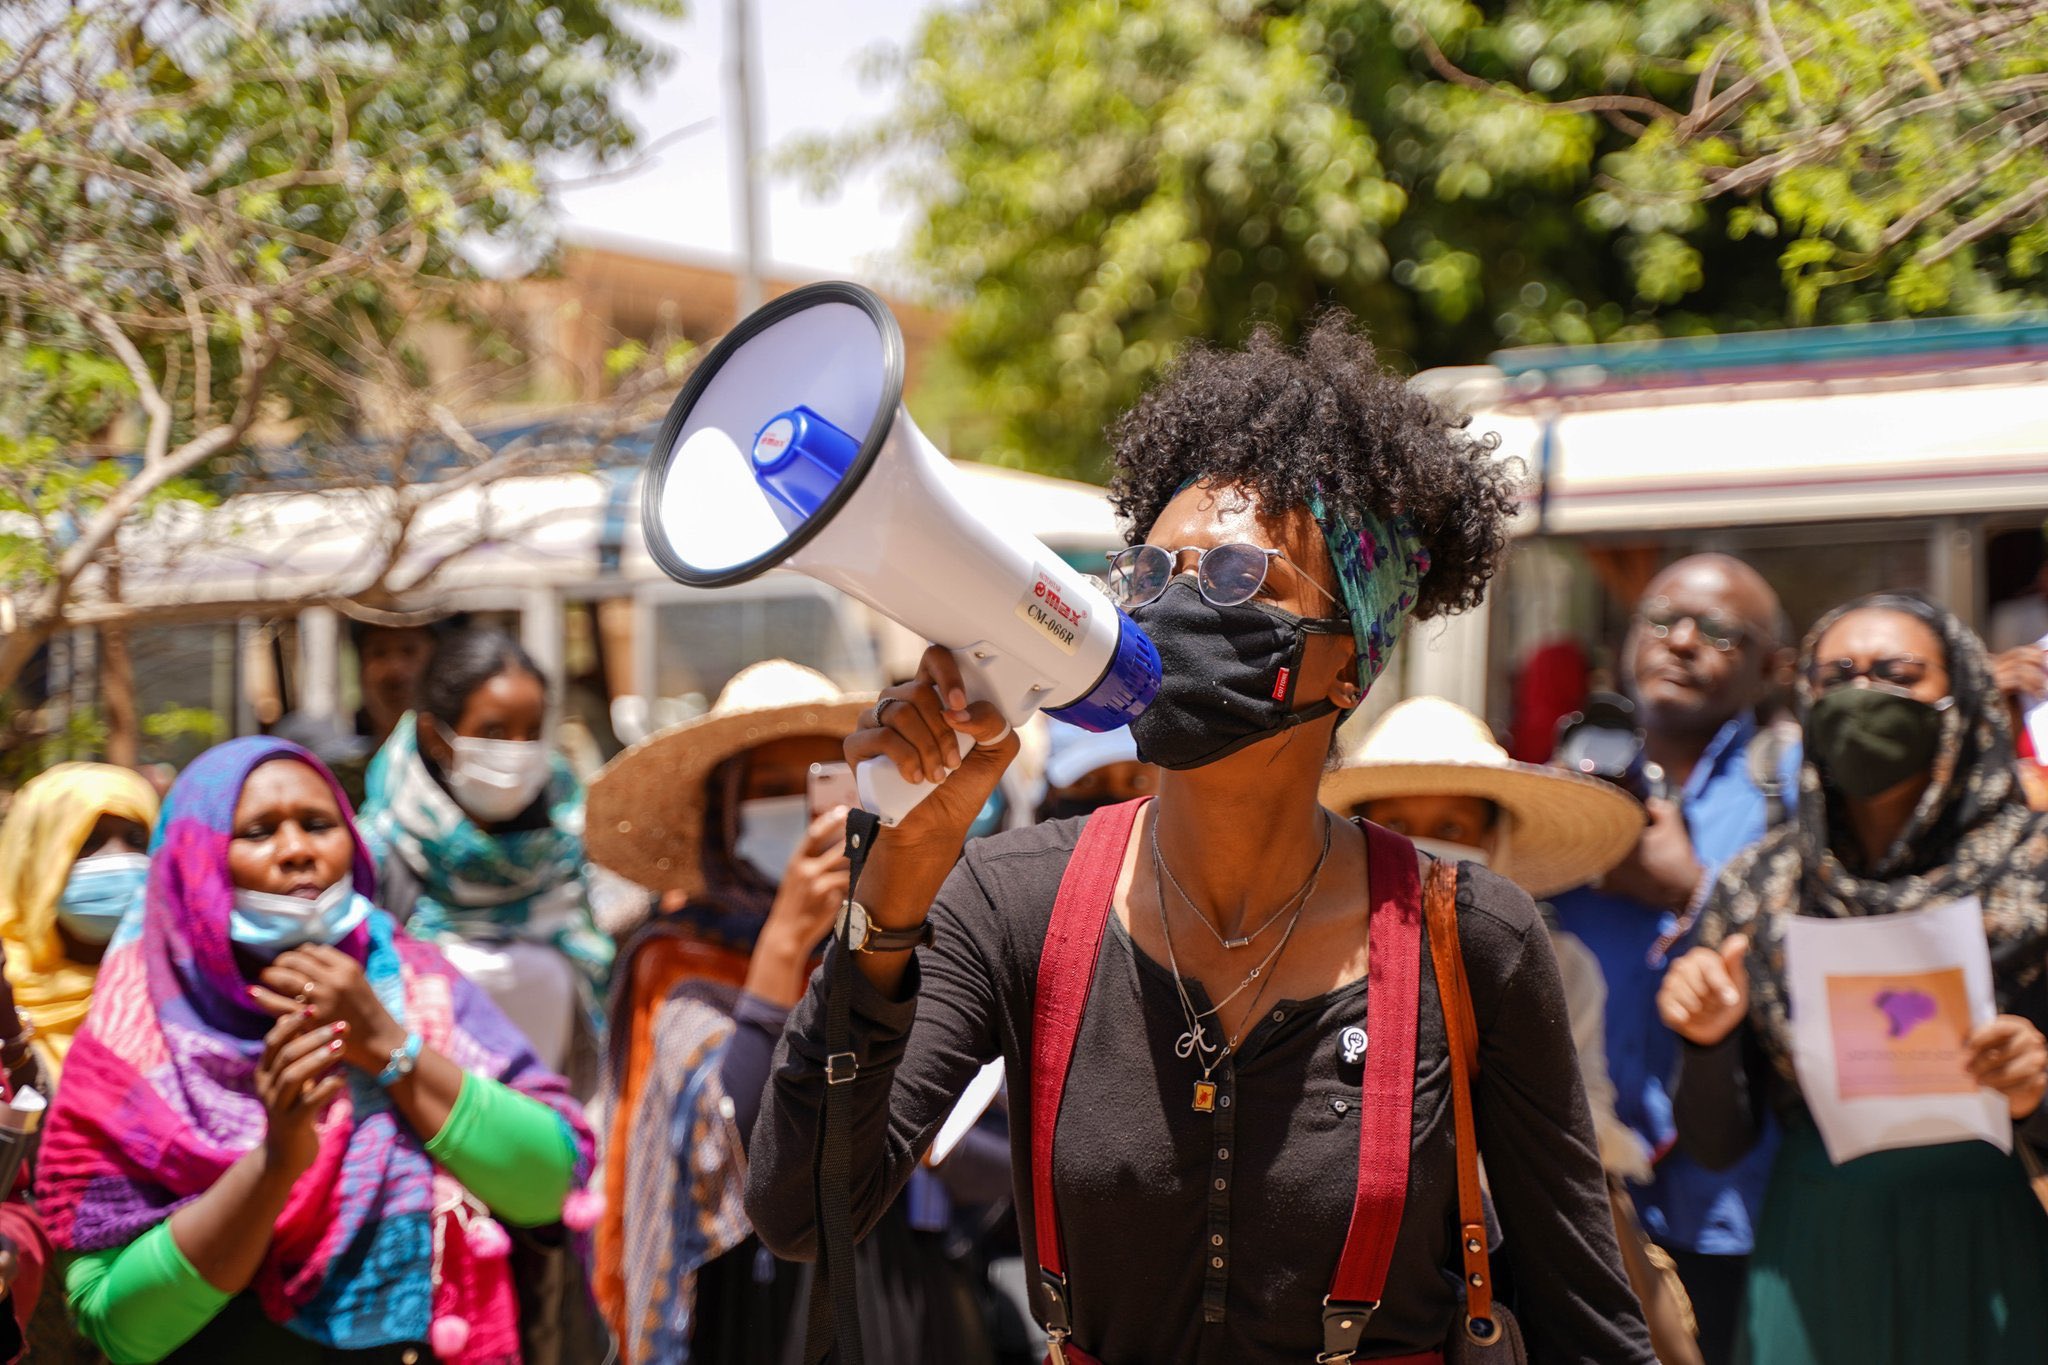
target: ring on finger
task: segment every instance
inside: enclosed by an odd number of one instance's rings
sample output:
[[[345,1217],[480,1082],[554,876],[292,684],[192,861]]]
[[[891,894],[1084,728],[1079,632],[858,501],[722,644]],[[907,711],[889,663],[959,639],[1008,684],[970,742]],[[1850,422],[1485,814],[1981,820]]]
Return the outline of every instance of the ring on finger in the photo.
[[[876,725],[881,726],[885,724],[886,708],[891,704],[910,705],[905,699],[898,697],[884,697],[877,702],[874,713]]]
[[[311,979],[307,979],[300,987],[296,997],[299,1003],[306,1004],[312,1001],[315,985]]]

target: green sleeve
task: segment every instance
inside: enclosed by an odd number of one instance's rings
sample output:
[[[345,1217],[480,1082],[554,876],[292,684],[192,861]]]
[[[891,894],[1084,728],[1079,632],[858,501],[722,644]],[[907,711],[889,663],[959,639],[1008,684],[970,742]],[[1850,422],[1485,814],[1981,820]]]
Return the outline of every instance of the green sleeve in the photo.
[[[442,1131],[426,1144],[426,1151],[503,1220],[517,1226],[540,1226],[559,1220],[574,1175],[575,1147],[567,1121],[547,1106],[492,1079],[468,1073]]]
[[[232,1297],[207,1282],[178,1249],[167,1221],[157,1225],[126,1246],[78,1254],[65,1267],[65,1289],[80,1331],[116,1365],[136,1365],[161,1360],[195,1335],[225,1307]]]

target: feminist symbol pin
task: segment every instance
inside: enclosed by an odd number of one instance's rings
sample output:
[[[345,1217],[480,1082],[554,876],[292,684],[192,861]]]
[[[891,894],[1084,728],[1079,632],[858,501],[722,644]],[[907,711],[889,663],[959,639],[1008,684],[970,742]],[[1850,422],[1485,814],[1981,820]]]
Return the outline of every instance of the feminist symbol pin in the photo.
[[[1356,1026],[1351,1026],[1344,1029],[1340,1036],[1340,1043],[1342,1059],[1345,1064],[1357,1064],[1363,1059],[1368,1045],[1368,1038],[1364,1029]]]

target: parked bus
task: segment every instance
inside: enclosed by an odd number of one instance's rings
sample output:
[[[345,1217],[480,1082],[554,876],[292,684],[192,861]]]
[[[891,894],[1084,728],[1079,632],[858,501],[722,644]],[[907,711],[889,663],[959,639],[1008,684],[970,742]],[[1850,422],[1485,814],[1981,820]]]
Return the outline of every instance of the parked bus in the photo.
[[[659,573],[641,541],[637,467],[498,480],[436,498],[412,524],[389,581],[402,608],[504,627],[563,683],[557,698],[570,729],[588,737],[587,761],[705,708],[735,671],[760,657],[787,657],[817,668],[849,688],[871,688],[913,672],[922,643],[860,604],[786,570],[717,592],[685,588]],[[392,533],[391,490],[354,488],[235,497],[217,508],[173,511],[125,543],[123,599],[148,611],[128,633],[142,715],[179,707],[224,717],[221,736],[256,732],[288,712],[344,718],[360,704],[350,632],[340,611],[306,601],[351,596],[371,581],[389,558],[382,539]],[[962,462],[959,487],[976,516],[1035,535],[1080,569],[1098,573],[1120,538],[1099,487]],[[49,652],[47,691],[59,706],[91,706],[98,694],[92,628],[61,634]],[[195,734],[145,755],[181,763],[209,739]]]
[[[1946,320],[1696,338],[1639,344],[1519,349],[1497,353],[1487,365],[1425,371],[1414,380],[1472,416],[1475,429],[1497,435],[1500,457],[1520,460],[1528,479],[1516,546],[1481,611],[1423,631],[1378,707],[1406,692],[1440,692],[1488,716],[1504,736],[1512,732],[1518,682],[1576,652],[1596,683],[1610,680],[1635,601],[1660,566],[1688,553],[1721,550],[1753,562],[1779,590],[1797,632],[1844,598],[1879,588],[1916,588],[1940,598],[1983,631],[1999,607],[2039,593],[2048,507],[2048,317],[2001,322]]]

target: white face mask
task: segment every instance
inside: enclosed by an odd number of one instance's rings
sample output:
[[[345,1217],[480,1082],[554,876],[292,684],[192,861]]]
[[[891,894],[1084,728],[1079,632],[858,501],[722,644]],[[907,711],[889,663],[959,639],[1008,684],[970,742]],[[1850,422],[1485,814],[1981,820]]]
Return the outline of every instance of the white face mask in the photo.
[[[267,956],[274,956],[286,949],[308,943],[335,944],[367,916],[370,902],[355,894],[351,877],[345,875],[313,898],[235,889],[229,927],[231,940]]]
[[[524,811],[542,791],[550,776],[549,754],[544,742],[490,740],[456,735],[436,720],[454,755],[448,774],[450,790],[459,806],[471,817],[488,824],[509,820]]]
[[[738,835],[734,852],[736,857],[752,866],[768,882],[779,884],[808,830],[810,819],[807,795],[799,795],[741,801],[738,807]]]
[[[1486,850],[1479,847],[1423,837],[1411,837],[1411,842],[1420,850],[1442,861],[1465,861],[1484,867],[1490,864],[1490,856]]]

